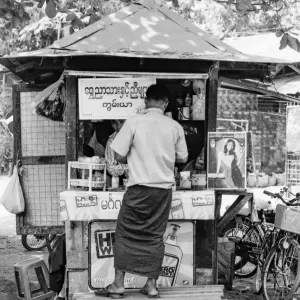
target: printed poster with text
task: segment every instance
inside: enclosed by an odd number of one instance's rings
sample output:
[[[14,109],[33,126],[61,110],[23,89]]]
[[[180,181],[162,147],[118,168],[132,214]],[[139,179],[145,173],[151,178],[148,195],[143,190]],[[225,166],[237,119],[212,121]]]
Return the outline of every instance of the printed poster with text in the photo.
[[[115,119],[126,119],[129,117],[141,114],[145,111],[145,105],[144,101],[148,87],[156,83],[156,78],[110,78],[106,79],[96,78],[84,78],[78,80],[79,108],[79,119],[84,120]]]
[[[208,159],[207,158],[208,165],[207,170],[208,188],[218,188],[233,189],[246,188],[246,163],[247,141],[246,132],[208,132],[208,143],[207,147]]]
[[[160,276],[157,281],[158,287],[183,286],[192,286],[194,279],[194,226],[193,222],[168,222],[167,229],[164,236],[165,248],[165,253]],[[89,285],[91,289],[97,289],[105,287],[114,281],[114,255],[115,233],[116,222],[93,221],[89,223]],[[125,288],[140,288],[145,285],[147,278],[132,274],[126,274],[125,279]]]

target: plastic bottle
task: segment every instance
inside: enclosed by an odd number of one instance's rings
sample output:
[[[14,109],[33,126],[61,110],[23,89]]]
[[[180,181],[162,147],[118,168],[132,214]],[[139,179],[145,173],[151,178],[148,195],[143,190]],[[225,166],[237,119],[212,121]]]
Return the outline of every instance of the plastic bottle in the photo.
[[[157,281],[158,287],[167,287],[174,286],[176,282],[177,277],[181,262],[183,254],[182,250],[180,248],[177,244],[177,239],[178,233],[180,226],[176,224],[171,224],[171,230],[165,243],[165,253],[162,265],[161,273]]]

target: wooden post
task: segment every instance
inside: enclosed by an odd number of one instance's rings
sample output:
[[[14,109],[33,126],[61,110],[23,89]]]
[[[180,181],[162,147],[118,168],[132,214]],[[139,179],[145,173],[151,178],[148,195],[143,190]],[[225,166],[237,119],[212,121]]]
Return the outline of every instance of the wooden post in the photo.
[[[66,237],[67,271],[67,282],[69,286],[67,287],[70,295],[76,292],[84,292],[88,290],[87,281],[88,283],[88,252],[86,246],[86,239],[83,234],[86,234],[84,222],[77,221],[73,222],[67,221],[65,223]],[[67,162],[77,160],[79,145],[78,146],[79,140],[81,143],[83,139],[79,139],[78,131],[79,127],[78,114],[77,82],[77,78],[69,75],[66,80],[66,112],[65,116],[66,136],[66,171],[69,163]]]
[[[207,132],[215,132],[217,127],[217,114],[218,90],[218,86],[219,68],[215,67],[212,70],[210,77],[207,84],[206,103],[206,114],[205,131],[206,135],[204,149],[205,157],[204,164],[207,169]],[[216,220],[214,220],[213,224],[207,224],[206,228],[210,230],[212,235],[209,236],[208,240],[210,240],[211,245],[209,250],[212,251],[211,259],[212,267],[212,283],[217,285],[217,273],[218,275],[217,266],[218,249],[217,245],[218,241],[217,230],[216,232],[217,227]],[[206,223],[210,223],[207,220]]]
[[[13,153],[13,165],[15,166],[22,155],[21,131],[21,109],[20,92],[17,85],[14,85],[12,90],[13,112],[13,121],[14,119],[13,126],[14,132]],[[24,213],[16,215],[16,232],[17,234],[21,234],[21,228],[23,227],[24,223]],[[20,177],[20,181],[21,185],[23,184],[22,179],[22,177]],[[13,171],[12,169],[11,172]]]
[[[67,171],[67,166],[69,161],[77,160],[77,135],[78,137],[77,130],[77,77],[68,76],[66,80],[66,108],[65,115],[66,137],[66,173]]]
[[[204,166],[206,170],[207,168],[207,133],[210,132],[215,132],[217,127],[218,95],[218,81],[219,77],[218,75],[219,69],[215,67],[212,71],[208,81],[207,80],[206,93],[206,103],[205,124],[205,130],[204,159]]]
[[[211,73],[211,75],[208,82],[208,91],[206,99],[206,104],[207,108],[206,112],[207,112],[206,116],[207,116],[206,120],[207,128],[207,132],[214,132],[216,131],[217,123],[217,110],[218,90],[218,74],[219,70],[218,68],[214,68]]]

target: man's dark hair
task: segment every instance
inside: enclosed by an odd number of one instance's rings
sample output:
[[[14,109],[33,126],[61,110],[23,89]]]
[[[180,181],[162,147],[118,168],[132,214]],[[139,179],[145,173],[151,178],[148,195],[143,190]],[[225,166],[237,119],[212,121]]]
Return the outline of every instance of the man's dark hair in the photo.
[[[94,155],[94,149],[88,145],[84,144],[83,147],[83,155],[87,157],[93,157]]]
[[[147,90],[146,94],[146,98],[149,100],[154,100],[158,101],[161,100],[168,101],[170,98],[169,90],[162,84],[154,84],[156,85],[151,85]]]

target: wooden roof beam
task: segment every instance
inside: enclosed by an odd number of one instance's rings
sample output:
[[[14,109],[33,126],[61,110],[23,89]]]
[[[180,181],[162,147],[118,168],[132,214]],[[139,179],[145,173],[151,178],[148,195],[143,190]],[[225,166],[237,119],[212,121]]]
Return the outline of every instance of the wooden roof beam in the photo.
[[[300,69],[293,65],[288,65],[289,67],[297,73],[300,74]]]
[[[237,70],[258,70],[267,71],[269,70],[269,66],[266,64],[251,62],[241,62],[231,61],[233,62],[227,61],[220,61],[220,67],[219,65],[220,70],[228,70],[228,71],[232,70],[236,71]]]

